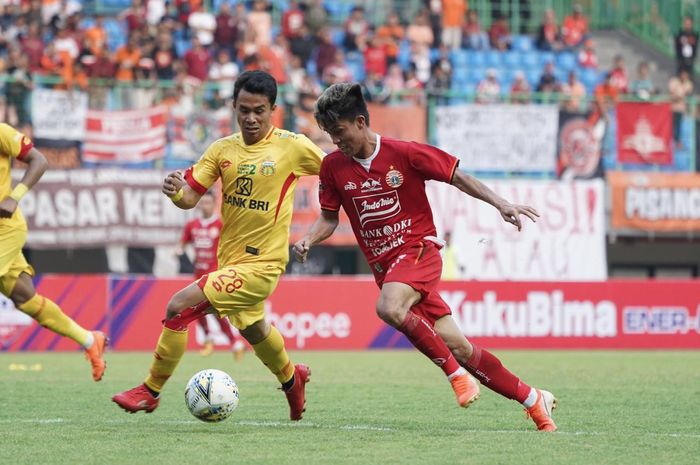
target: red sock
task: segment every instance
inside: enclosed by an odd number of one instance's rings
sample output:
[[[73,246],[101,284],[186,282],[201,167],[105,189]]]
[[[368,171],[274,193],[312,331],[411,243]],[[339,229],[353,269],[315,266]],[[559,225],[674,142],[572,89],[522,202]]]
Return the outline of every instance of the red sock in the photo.
[[[221,330],[228,338],[229,340],[232,344],[236,341],[236,337],[233,333],[230,325],[227,318],[221,317],[223,318],[218,318],[218,322]]]
[[[181,313],[170,319],[163,320],[164,326],[175,331],[182,331],[187,330],[188,324],[206,316],[206,312],[211,305],[208,301],[205,300],[194,306],[186,308]]]
[[[409,311],[399,329],[419,351],[425,355],[441,368],[445,374],[449,376],[458,370],[460,366],[445,343],[435,331],[427,320],[411,311]]]
[[[516,376],[504,367],[500,360],[494,355],[486,350],[472,344],[473,349],[473,353],[467,363],[466,369],[484,385],[490,389],[507,398],[516,400],[521,403],[524,402],[530,392],[531,387],[523,382]]]

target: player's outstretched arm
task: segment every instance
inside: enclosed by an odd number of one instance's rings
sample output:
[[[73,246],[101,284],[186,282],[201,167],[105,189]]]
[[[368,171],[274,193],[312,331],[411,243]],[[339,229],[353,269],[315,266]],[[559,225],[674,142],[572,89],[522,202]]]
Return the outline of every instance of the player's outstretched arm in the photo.
[[[306,261],[309,250],[314,245],[321,242],[331,236],[337,227],[339,222],[339,213],[335,211],[322,210],[320,216],[311,227],[305,236],[294,244],[294,253],[297,260],[302,263]]]
[[[48,167],[48,162],[44,155],[35,148],[31,148],[23,159],[21,160],[29,164],[20,182],[15,187],[9,196],[0,201],[0,218],[10,218],[17,209],[18,203],[22,196],[36,184],[42,176]]]
[[[534,222],[539,215],[535,209],[529,206],[523,205],[514,205],[509,202],[498,195],[484,184],[472,176],[457,170],[454,174],[452,181],[452,185],[469,195],[492,205],[498,210],[504,220],[516,226],[520,232],[522,225],[520,219],[520,215],[524,215]]]
[[[201,197],[202,196],[188,185],[180,171],[175,171],[168,174],[164,180],[162,188],[162,192],[172,200],[175,205],[182,209],[191,209],[196,205]]]

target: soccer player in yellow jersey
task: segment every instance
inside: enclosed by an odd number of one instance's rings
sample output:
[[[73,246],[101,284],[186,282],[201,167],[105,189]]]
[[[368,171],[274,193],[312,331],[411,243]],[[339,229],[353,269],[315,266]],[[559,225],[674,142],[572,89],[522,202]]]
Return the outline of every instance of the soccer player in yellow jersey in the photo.
[[[37,294],[31,278],[35,273],[21,252],[27,236],[27,224],[18,206],[19,201],[39,180],[49,165],[44,155],[35,148],[30,139],[7,124],[0,123],[0,292],[12,300],[16,308],[29,315],[41,325],[80,344],[86,350],[86,358],[91,362],[93,379],[98,382],[102,379],[106,365],[102,355],[107,341],[104,333],[97,331],[87,331],[66,315],[57,304],[45,297]],[[27,169],[20,182],[12,190],[10,175],[11,162],[14,157],[28,164]]]
[[[296,180],[301,176],[318,175],[323,152],[304,136],[273,127],[271,121],[277,94],[277,86],[273,76],[261,71],[249,71],[240,75],[234,86],[234,107],[241,132],[221,139],[213,143],[196,163],[183,174],[177,172],[169,174],[164,181],[163,191],[180,208],[191,209],[217,180],[221,178],[222,190],[221,216],[223,224],[218,251],[219,269],[204,276],[178,292],[169,301],[161,335],[157,345],[149,375],[143,384],[114,396],[112,400],[128,412],[144,411],[151,412],[158,406],[160,392],[186,350],[188,324],[211,312],[227,317],[252,346],[256,355],[278,379],[289,403],[291,420],[300,420],[305,409],[305,384],[309,381],[310,369],[302,364],[293,365],[285,349],[284,341],[279,331],[265,320],[264,301],[274,290],[288,260],[289,234]]]

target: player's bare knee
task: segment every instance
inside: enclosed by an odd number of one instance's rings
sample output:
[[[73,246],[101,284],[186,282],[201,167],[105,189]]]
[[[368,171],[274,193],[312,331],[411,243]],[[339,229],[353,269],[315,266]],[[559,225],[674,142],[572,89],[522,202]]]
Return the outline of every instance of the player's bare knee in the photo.
[[[386,299],[381,299],[377,302],[376,309],[377,315],[385,322],[396,328],[398,328],[403,322],[405,318],[406,312],[402,307]]]

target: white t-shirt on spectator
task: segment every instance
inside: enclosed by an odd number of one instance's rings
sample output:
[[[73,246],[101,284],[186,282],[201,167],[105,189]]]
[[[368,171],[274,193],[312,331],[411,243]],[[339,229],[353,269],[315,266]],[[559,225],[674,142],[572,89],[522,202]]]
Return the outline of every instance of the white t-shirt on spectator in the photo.
[[[164,0],[148,0],[147,7],[147,20],[148,24],[153,25],[157,25],[165,14],[166,10]]]
[[[75,39],[71,37],[59,38],[58,37],[54,39],[54,43],[56,51],[66,51],[73,59],[77,58],[80,52],[79,46]]]
[[[191,13],[188,20],[188,24],[191,30],[195,31],[200,42],[203,46],[207,46],[211,44],[214,38],[214,32],[216,28],[216,17],[210,13],[200,11]]]
[[[210,68],[209,77],[211,80],[219,82],[220,86],[219,91],[219,96],[225,99],[232,98],[235,81],[239,73],[239,67],[234,61],[222,64],[218,63],[213,63]]]

